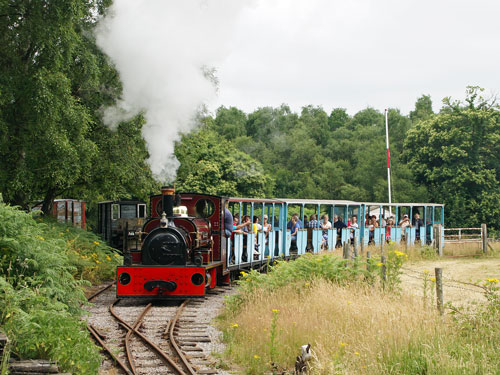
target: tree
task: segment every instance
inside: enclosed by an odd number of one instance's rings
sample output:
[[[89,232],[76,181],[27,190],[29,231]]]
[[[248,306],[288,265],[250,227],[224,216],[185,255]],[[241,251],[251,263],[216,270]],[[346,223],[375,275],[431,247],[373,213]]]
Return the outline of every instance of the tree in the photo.
[[[442,112],[418,123],[409,132],[405,142],[406,156],[410,167],[419,183],[427,185],[433,200],[446,203],[447,225],[463,225],[476,226],[481,223],[485,223],[494,228],[498,228],[498,218],[500,214],[500,118],[499,107],[480,96],[481,88],[469,87],[467,91],[466,104],[445,98]]]
[[[6,202],[27,208],[29,203],[39,199],[43,200],[43,211],[48,212],[52,200],[58,195],[75,193],[91,195],[89,189],[102,189],[106,192],[119,191],[133,181],[153,181],[144,160],[134,159],[147,157],[142,136],[135,142],[129,142],[129,147],[113,150],[109,148],[123,146],[123,142],[116,140],[125,134],[119,133],[113,134],[102,124],[100,108],[113,103],[120,96],[121,86],[118,75],[107,59],[96,46],[92,31],[98,16],[103,14],[111,0],[72,0],[64,1],[46,0],[42,1],[21,0],[0,2],[0,187]],[[129,124],[122,124],[118,129],[133,128],[140,131],[141,119],[135,119]],[[117,169],[129,171],[127,175],[118,180],[112,177],[120,174]],[[122,154],[121,163],[114,163],[118,153]]]
[[[431,117],[434,113],[432,107],[432,101],[430,95],[422,95],[417,101],[415,104],[415,110],[410,112],[409,116],[412,122],[415,123],[419,121],[426,120]]]
[[[265,173],[261,164],[250,156],[236,149],[231,142],[221,142],[218,134],[203,126],[202,128],[183,137],[175,146],[175,154],[180,163],[177,174],[176,183],[177,190],[187,192],[194,192],[218,195],[256,197],[269,197],[272,193],[275,182]]]

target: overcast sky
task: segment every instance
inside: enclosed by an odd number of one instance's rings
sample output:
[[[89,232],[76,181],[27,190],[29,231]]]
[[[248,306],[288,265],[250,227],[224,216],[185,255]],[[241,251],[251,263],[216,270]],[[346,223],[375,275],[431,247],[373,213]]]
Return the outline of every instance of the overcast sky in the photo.
[[[440,108],[442,98],[446,96],[463,99],[466,85],[478,85],[485,88],[487,93],[500,94],[500,0],[494,0],[343,0],[260,0],[241,12],[230,40],[230,52],[217,66],[220,83],[217,101],[209,106],[213,109],[221,105],[238,107],[248,112],[263,106],[278,106],[284,102],[298,112],[303,105],[319,105],[329,112],[334,107],[344,107],[351,114],[370,106],[382,111],[385,107],[398,108],[407,113],[413,109],[416,99],[423,94],[431,94],[436,111]]]

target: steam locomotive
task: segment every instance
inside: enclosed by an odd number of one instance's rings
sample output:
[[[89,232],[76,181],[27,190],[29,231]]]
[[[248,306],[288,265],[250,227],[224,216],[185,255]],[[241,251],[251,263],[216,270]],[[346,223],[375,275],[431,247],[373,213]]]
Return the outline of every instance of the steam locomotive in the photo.
[[[225,264],[225,254],[226,240],[221,231],[224,218],[224,199],[220,197],[192,194],[175,195],[175,189],[163,187],[161,195],[152,196],[150,200],[151,216],[145,223],[141,232],[136,234],[141,237],[142,246],[140,250],[130,251],[124,244],[124,265],[117,268],[117,297],[183,298],[188,297],[204,296],[206,288],[214,288],[218,283],[229,282],[230,273]]]

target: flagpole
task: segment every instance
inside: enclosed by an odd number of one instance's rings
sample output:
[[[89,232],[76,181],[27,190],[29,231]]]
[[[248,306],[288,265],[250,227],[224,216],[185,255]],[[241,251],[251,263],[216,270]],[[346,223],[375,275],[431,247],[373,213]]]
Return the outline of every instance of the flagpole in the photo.
[[[391,182],[390,163],[390,159],[389,142],[388,121],[388,109],[385,109],[385,120],[386,140],[387,164],[388,185],[389,210],[390,216],[392,216],[391,197]]]

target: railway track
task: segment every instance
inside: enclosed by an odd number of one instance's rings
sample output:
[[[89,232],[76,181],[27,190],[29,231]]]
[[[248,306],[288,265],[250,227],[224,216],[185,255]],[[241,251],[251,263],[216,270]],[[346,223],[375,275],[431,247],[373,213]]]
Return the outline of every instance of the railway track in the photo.
[[[113,287],[108,286],[106,290],[91,296],[96,304],[90,307],[89,330],[92,335],[107,354],[106,359],[101,367],[102,373],[136,375],[163,374],[190,375],[197,374],[201,375],[220,374],[214,367],[210,356],[213,332],[210,322],[228,290],[223,288],[205,299],[186,300],[181,303],[168,301],[149,303],[139,300],[115,300]]]

